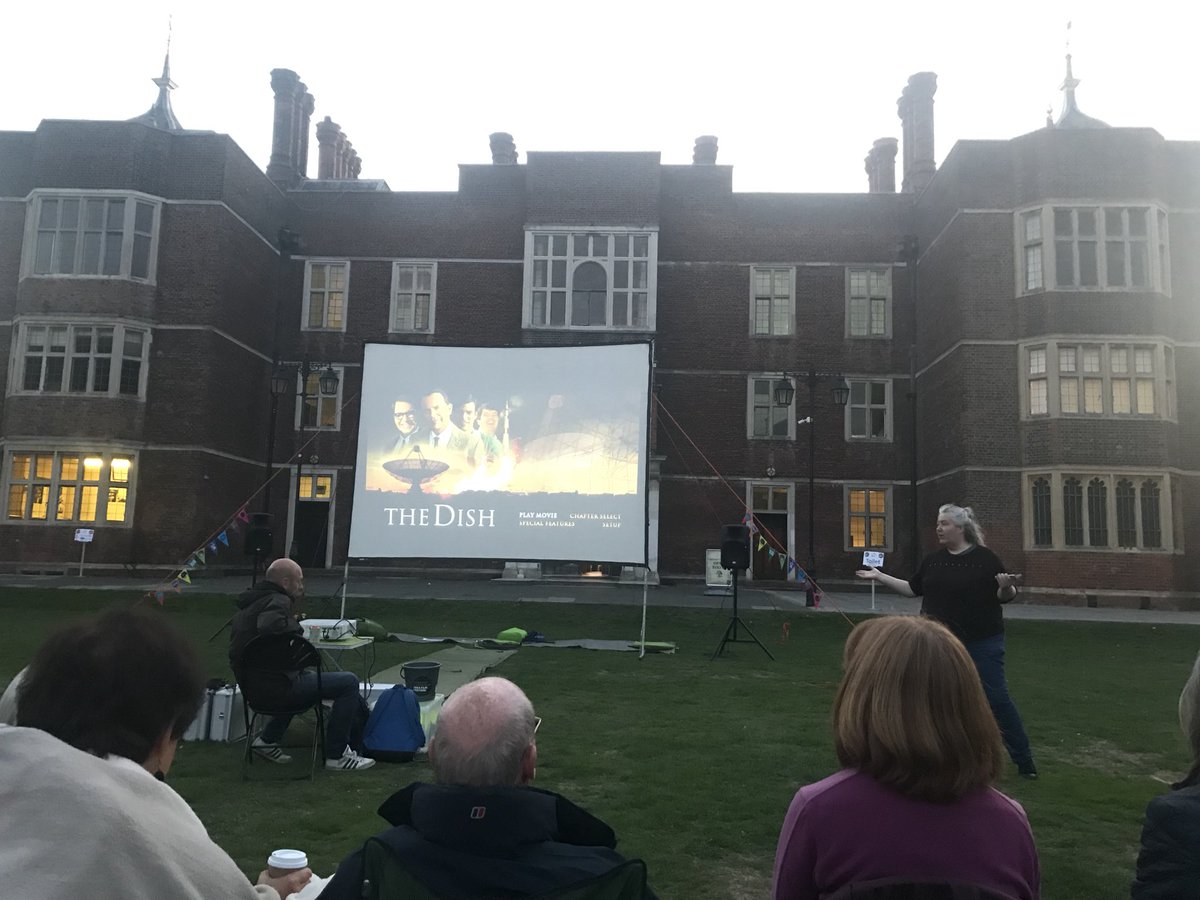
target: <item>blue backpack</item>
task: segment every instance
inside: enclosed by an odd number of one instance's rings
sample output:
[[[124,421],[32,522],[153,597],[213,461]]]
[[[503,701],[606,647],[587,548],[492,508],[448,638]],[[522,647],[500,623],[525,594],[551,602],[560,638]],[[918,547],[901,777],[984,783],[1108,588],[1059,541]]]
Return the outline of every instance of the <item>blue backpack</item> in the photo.
[[[403,685],[396,685],[379,697],[367,721],[363,734],[363,755],[383,762],[409,762],[414,758],[415,752],[425,745],[425,736],[421,721],[419,704],[413,691]]]

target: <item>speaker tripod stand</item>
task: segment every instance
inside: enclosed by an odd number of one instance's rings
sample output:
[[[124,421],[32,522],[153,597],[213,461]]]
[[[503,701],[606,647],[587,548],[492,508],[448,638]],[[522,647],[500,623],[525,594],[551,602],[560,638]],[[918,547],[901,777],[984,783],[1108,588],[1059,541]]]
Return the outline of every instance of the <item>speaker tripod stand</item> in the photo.
[[[739,569],[735,567],[732,571],[732,614],[724,634],[712,658],[713,659],[722,654],[727,643],[756,643],[773,662],[774,658],[771,653],[740,618],[738,606],[738,579]],[[738,632],[739,624],[749,638],[738,638]]]

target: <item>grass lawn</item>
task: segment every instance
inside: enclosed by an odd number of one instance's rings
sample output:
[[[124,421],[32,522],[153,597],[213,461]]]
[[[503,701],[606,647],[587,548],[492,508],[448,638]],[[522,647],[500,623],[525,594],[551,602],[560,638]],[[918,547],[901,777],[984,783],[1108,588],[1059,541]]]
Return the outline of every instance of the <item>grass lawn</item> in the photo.
[[[744,618],[777,657],[773,664],[752,644],[735,644],[720,661],[709,660],[727,621],[724,611],[650,610],[648,639],[677,641],[680,650],[672,656],[548,649],[522,649],[496,670],[525,688],[540,716],[538,785],[562,792],[610,823],[619,835],[621,851],[647,859],[653,885],[662,897],[698,900],[768,896],[775,842],[786,807],[797,787],[835,771],[828,716],[849,624],[836,615],[755,611]],[[1195,627],[1021,621],[1009,623],[1008,677],[1033,743],[1043,777],[1032,784],[1009,774],[999,787],[1023,803],[1035,831],[1047,900],[1127,898],[1146,803],[1186,768],[1186,753],[1176,724],[1175,703],[1200,643]],[[247,872],[258,872],[270,850],[283,845],[305,849],[317,873],[329,874],[341,857],[382,826],[374,809],[393,788],[431,777],[426,764],[384,765],[356,774],[321,773],[314,782],[241,782],[240,745],[182,744],[170,781],[198,812],[213,836]],[[636,638],[639,612],[632,607],[514,603],[355,600],[352,611],[409,633],[491,636],[512,624],[541,631],[551,638]],[[23,666],[43,637],[58,623],[133,597],[108,591],[5,590],[0,600],[11,638],[0,646],[0,685]],[[206,642],[232,611],[230,598],[190,592],[170,599],[162,612],[197,639],[212,676],[226,675],[226,634]],[[437,648],[381,644],[377,669],[405,661]]]

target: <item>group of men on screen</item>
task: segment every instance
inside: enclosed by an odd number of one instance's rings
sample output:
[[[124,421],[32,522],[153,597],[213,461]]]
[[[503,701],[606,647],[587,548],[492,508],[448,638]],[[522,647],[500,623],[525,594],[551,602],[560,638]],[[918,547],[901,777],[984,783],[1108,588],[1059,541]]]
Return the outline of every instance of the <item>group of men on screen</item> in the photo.
[[[425,451],[437,449],[444,453],[460,455],[471,467],[495,461],[504,453],[503,437],[496,435],[506,414],[498,405],[477,401],[470,395],[459,404],[456,417],[454,405],[443,390],[434,390],[421,396],[419,405],[407,396],[398,397],[393,403],[392,411],[395,434],[388,439],[384,447],[385,452],[394,456],[406,455],[412,448],[418,447]]]

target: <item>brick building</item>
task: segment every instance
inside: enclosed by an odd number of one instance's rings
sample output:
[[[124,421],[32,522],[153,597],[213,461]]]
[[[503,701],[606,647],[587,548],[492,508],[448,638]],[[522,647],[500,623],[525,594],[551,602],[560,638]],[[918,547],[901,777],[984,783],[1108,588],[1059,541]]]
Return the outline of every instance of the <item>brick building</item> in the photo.
[[[951,499],[978,507],[991,543],[1037,594],[1172,604],[1196,598],[1200,576],[1183,554],[1200,536],[1200,271],[1200,143],[1167,141],[1150,128],[1111,128],[1079,111],[1068,63],[1063,114],[1043,129],[1005,141],[961,141],[935,169],[932,73],[913,75],[898,103],[903,139],[901,191],[896,191],[897,140],[877,140],[866,159],[868,191],[861,194],[735,194],[731,167],[717,164],[717,138],[697,138],[693,165],[664,165],[651,153],[518,153],[510,135],[491,135],[492,165],[461,165],[457,192],[401,192],[362,177],[359,154],[329,116],[313,125],[314,99],[292,71],[276,69],[272,153],[265,174],[225,135],[183,129],[172,113],[166,66],[152,110],[129,122],[43,121],[35,132],[0,132],[0,354],[6,353],[0,431],[6,516],[0,527],[0,568],[59,568],[77,558],[74,528],[97,529],[87,560],[98,566],[176,566],[274,472],[273,486],[250,505],[274,513],[276,552],[292,546],[306,566],[340,565],[346,556],[364,342],[524,346],[653,338],[655,347],[650,563],[663,576],[700,575],[721,526],[752,510],[760,530],[752,577],[787,580],[791,557],[829,581],[851,577],[865,548],[887,551],[889,571],[906,572],[931,545],[936,506]],[[309,133],[317,142],[317,177],[309,179]]]

